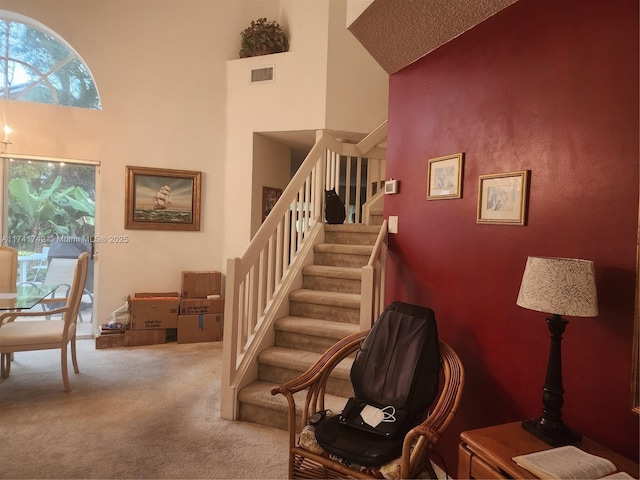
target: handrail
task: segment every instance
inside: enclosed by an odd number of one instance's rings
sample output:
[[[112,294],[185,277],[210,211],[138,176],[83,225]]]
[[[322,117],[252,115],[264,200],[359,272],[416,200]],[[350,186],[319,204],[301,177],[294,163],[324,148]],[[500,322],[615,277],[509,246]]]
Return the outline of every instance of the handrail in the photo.
[[[374,266],[376,260],[380,254],[382,249],[386,244],[387,226],[387,222],[386,218],[383,222],[382,227],[378,233],[374,247],[367,264],[369,266]]]
[[[325,191],[333,188],[342,193],[347,205],[355,205],[354,219],[349,214],[346,221],[360,222],[361,203],[373,196],[372,185],[379,185],[384,178],[384,150],[377,146],[386,139],[386,121],[357,144],[342,143],[323,131],[318,131],[316,142],[250,243],[242,257],[228,259],[226,276],[223,351],[223,370],[221,390],[221,417],[229,419],[238,419],[237,394],[241,388],[257,378],[257,353],[273,344],[273,322],[288,313],[288,292],[301,287],[301,268],[313,261],[313,244],[323,241],[324,233],[322,219]],[[364,188],[367,193],[362,201],[350,198],[352,187],[358,192]],[[363,172],[367,183],[360,185]],[[351,177],[355,177],[355,185],[351,185]],[[350,169],[355,165],[355,176]]]
[[[387,220],[385,219],[378,234],[375,244],[367,265],[363,267],[362,273],[361,290],[360,329],[365,330],[371,328],[376,318],[380,315],[384,308],[386,277],[386,260],[388,248],[387,239],[388,235]]]

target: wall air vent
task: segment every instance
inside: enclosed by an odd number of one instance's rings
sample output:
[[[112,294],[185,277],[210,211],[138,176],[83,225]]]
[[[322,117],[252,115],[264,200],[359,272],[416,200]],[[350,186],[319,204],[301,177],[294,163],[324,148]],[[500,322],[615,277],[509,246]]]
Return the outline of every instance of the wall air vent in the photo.
[[[266,82],[274,81],[274,66],[269,66],[267,67],[257,68],[251,70],[251,83],[255,83]]]

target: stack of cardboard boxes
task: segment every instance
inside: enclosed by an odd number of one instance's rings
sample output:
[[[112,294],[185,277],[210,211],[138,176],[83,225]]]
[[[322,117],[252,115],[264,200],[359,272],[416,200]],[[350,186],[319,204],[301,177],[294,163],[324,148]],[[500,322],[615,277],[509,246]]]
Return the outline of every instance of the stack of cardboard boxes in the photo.
[[[125,333],[125,346],[134,346],[166,343],[169,340],[173,340],[178,326],[178,315],[180,296],[176,291],[166,293],[136,293],[128,298],[130,313],[130,321],[129,326]]]
[[[177,331],[177,343],[208,342],[222,340],[222,316],[224,308],[224,302],[221,297],[221,272],[188,272],[182,272],[182,296],[180,300]]]
[[[123,334],[99,335],[96,339],[96,348],[158,344],[176,340],[181,343],[209,342],[222,340],[222,316],[225,304],[221,296],[221,273],[212,271],[208,272],[184,271],[182,275],[181,294],[176,292],[164,293],[136,293],[128,298],[130,321],[128,327]]]

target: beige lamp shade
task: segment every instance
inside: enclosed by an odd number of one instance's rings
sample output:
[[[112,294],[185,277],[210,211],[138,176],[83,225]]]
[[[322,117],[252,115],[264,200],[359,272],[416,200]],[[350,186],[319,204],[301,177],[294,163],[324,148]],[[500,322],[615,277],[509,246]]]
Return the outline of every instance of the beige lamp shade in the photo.
[[[583,317],[594,317],[598,315],[597,295],[595,281],[595,272],[594,263],[588,260],[546,257],[528,257],[516,305],[532,310],[559,315]]]

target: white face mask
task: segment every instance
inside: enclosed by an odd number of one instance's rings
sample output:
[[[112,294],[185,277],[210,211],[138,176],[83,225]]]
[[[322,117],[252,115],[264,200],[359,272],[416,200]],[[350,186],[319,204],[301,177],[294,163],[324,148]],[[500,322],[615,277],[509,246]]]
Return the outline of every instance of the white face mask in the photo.
[[[377,408],[370,405],[366,405],[362,410],[360,414],[364,422],[374,428],[378,426],[384,419],[384,412]]]

